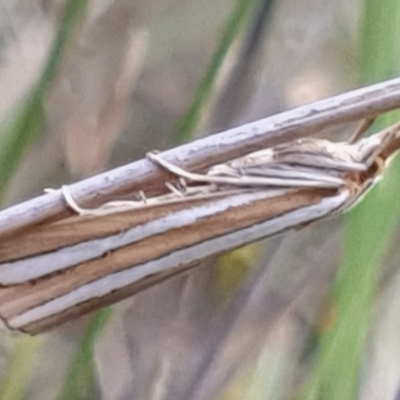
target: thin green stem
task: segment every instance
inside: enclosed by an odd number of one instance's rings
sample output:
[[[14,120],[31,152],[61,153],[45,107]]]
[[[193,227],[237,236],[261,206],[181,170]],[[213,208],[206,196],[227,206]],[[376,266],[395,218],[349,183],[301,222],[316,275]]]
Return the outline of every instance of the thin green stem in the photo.
[[[192,102],[180,120],[173,140],[176,143],[180,143],[189,139],[192,137],[199,121],[204,107],[210,98],[217,79],[224,61],[236,38],[240,32],[250,13],[254,8],[255,0],[237,0],[236,5],[233,9],[231,14],[226,23],[218,46],[212,58],[204,76],[200,81],[196,89]]]
[[[61,17],[57,33],[52,44],[47,60],[37,83],[33,88],[28,96],[14,113],[2,125],[0,129],[0,198],[4,195],[8,184],[19,165],[25,153],[30,147],[33,142],[44,132],[46,121],[44,107],[46,97],[54,83],[61,64],[70,44],[73,40],[76,32],[85,13],[87,5],[87,1],[83,0],[69,0],[66,4]]]

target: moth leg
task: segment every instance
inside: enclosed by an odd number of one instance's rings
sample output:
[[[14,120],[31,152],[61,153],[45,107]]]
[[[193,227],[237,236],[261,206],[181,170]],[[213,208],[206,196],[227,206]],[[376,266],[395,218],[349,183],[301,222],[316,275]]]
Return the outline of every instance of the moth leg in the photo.
[[[52,193],[61,191],[61,193],[68,207],[72,209],[73,211],[79,215],[87,215],[87,213],[92,210],[90,210],[83,208],[80,207],[73,198],[67,186],[63,185],[60,189],[45,188],[44,191],[46,193]]]
[[[106,211],[105,207],[108,203],[97,208],[90,209],[79,206],[71,194],[71,193],[67,185],[62,185],[60,189],[65,201],[69,207],[79,215],[82,216],[96,216],[103,215],[107,212]]]
[[[197,186],[189,186],[185,180],[180,177],[177,184],[175,185],[169,182],[166,182],[165,185],[176,198],[174,199],[179,199],[192,198],[198,195],[210,194],[216,190],[216,185],[212,184],[208,184]],[[165,195],[164,198],[171,200],[170,195]]]
[[[52,193],[61,191],[61,193],[63,197],[69,208],[70,208],[74,211],[79,215],[86,215],[90,212],[95,211],[95,210],[86,209],[79,206],[73,198],[67,186],[63,185],[60,189],[45,188],[44,191],[46,193]]]
[[[181,168],[165,160],[159,155],[153,152],[148,152],[146,155],[147,158],[156,164],[160,166],[169,172],[177,176],[191,181],[204,182],[212,182],[215,181],[208,176],[209,175],[192,173]]]
[[[360,122],[348,140],[349,143],[352,144],[356,142],[372,125],[376,118],[376,116],[372,117],[370,117],[365,119]]]
[[[64,199],[68,206],[69,207],[79,215],[83,216],[84,215],[98,215],[98,209],[88,209],[80,207],[76,202],[71,193],[67,185],[62,185],[60,189]]]
[[[61,188],[56,190],[52,189],[46,189],[45,192],[52,192],[60,190],[63,197],[68,206],[76,213],[81,216],[100,216],[108,214],[114,212],[125,210],[131,208],[142,207],[146,205],[146,201],[144,194],[140,201],[129,200],[123,201],[114,201],[106,203],[97,208],[90,209],[79,206],[73,197],[67,185],[63,185]]]
[[[178,197],[183,198],[185,197],[183,192],[178,188],[171,183],[170,182],[166,182],[165,185],[168,189],[168,190],[174,194]]]

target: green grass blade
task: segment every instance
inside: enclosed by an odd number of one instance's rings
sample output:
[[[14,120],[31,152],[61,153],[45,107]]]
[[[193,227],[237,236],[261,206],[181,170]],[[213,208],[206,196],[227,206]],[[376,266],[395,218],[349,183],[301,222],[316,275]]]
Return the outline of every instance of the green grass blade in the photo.
[[[90,320],[84,331],[79,345],[68,371],[67,376],[57,397],[57,400],[73,400],[87,397],[88,392],[90,389],[90,383],[93,382],[93,359],[94,347],[97,340],[104,327],[111,317],[112,313],[110,308],[106,307],[96,313]]]
[[[395,77],[399,74],[399,59],[400,55],[399,48],[400,22],[400,6],[398,0],[363,0],[360,31],[361,38],[360,49],[360,79],[362,84],[367,84]]]
[[[24,335],[15,339],[13,344],[14,348],[13,352],[13,356],[1,384],[0,400],[18,400],[24,397],[25,387],[31,375],[33,366],[32,365],[32,360],[36,354],[38,348],[43,342],[43,338],[38,336],[34,338]]]
[[[355,399],[360,381],[361,370],[360,366],[364,352],[365,340],[369,327],[369,321],[375,289],[378,269],[388,246],[395,227],[400,218],[397,193],[399,193],[400,159],[397,158],[385,175],[385,180],[368,195],[365,200],[352,211],[347,217],[345,225],[343,257],[338,273],[333,293],[333,299],[337,317],[334,326],[325,334],[321,336],[317,353],[317,361],[309,385],[303,398],[308,400],[323,399]],[[361,29],[361,43],[360,74],[363,85],[392,77],[399,71],[400,21],[400,3],[396,0],[365,0],[363,4],[363,15]],[[380,120],[380,126],[393,121],[393,113],[390,118]]]
[[[0,131],[0,199],[4,194],[8,184],[13,175],[33,141],[44,131],[45,123],[44,101],[56,78],[63,56],[66,52],[86,8],[87,2],[82,0],[68,0],[62,13],[58,29],[46,62],[38,81],[29,94],[19,107],[7,121],[3,122]],[[0,390],[0,400],[17,400],[23,397],[32,360],[37,348],[38,338],[25,337],[16,340],[15,347],[8,369],[1,383]]]
[[[36,85],[33,88],[25,100],[8,120],[3,125],[0,129],[0,198],[3,196],[9,182],[21,161],[25,153],[29,148],[34,140],[38,138],[45,128],[45,120],[44,103],[47,95],[55,80],[64,56],[85,13],[87,2],[83,0],[69,0],[66,4],[60,20],[58,31],[52,45],[45,65]]]
[[[180,143],[191,138],[199,122],[204,107],[209,100],[224,61],[235,39],[240,32],[250,13],[254,10],[255,0],[237,0],[236,4],[226,23],[219,43],[204,76],[198,84],[194,97],[191,104],[179,122],[174,138],[174,143]]]

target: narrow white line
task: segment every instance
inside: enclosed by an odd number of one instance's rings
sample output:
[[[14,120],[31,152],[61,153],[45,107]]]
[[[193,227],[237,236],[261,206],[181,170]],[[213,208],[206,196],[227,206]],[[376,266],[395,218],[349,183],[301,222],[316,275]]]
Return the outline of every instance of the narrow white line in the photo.
[[[90,299],[101,297],[151,275],[162,272],[171,268],[191,263],[204,258],[260,239],[297,226],[303,223],[329,215],[344,206],[348,198],[348,191],[343,191],[337,195],[323,199],[317,204],[292,211],[281,216],[226,235],[211,239],[189,247],[178,250],[157,260],[153,260],[141,265],[137,265],[125,270],[111,274],[86,284],[68,293],[29,310],[9,320],[9,324],[12,328],[17,329],[34,322],[66,310]]]
[[[108,252],[144,239],[151,236],[165,232],[169,230],[193,224],[200,219],[223,212],[232,207],[238,207],[259,200],[282,195],[288,193],[288,189],[284,190],[267,190],[243,193],[209,202],[204,205],[188,208],[162,217],[144,224],[138,225],[124,232],[62,248],[51,252],[28,258],[0,264],[0,285],[7,285],[21,283],[33,279],[39,278],[53,272],[59,271],[86,261],[100,257]]]
[[[168,171],[176,175],[195,182],[203,182],[244,187],[247,186],[268,188],[273,186],[278,187],[284,186],[288,188],[339,188],[345,185],[343,178],[326,175],[326,179],[322,180],[313,180],[297,178],[295,179],[283,178],[278,178],[266,176],[252,176],[246,174],[246,166],[243,167],[244,175],[240,175],[232,177],[215,174],[215,170],[219,168],[216,166],[213,173],[209,174],[199,174],[190,172],[170,163],[156,154],[150,153],[147,156],[154,162],[159,164]],[[296,159],[303,159],[308,161],[309,165],[313,166],[317,163],[310,164],[310,155],[296,155]],[[312,162],[316,156],[311,157]]]

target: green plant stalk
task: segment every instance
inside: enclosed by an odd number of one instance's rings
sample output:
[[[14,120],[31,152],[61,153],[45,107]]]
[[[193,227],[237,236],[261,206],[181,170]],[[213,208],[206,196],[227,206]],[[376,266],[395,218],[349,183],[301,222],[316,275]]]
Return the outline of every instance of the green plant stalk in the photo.
[[[318,346],[316,364],[311,377],[309,385],[303,399],[355,399],[360,377],[360,365],[364,349],[364,343],[369,324],[369,320],[378,269],[400,216],[395,207],[398,202],[397,194],[400,189],[398,177],[400,173],[400,158],[397,158],[385,175],[385,180],[378,185],[347,217],[345,228],[345,241],[343,259],[338,272],[333,298],[337,317],[335,324],[326,334],[321,335]]]
[[[95,313],[83,331],[81,340],[68,370],[66,378],[58,395],[56,400],[71,400],[85,398],[90,387],[89,383],[93,381],[93,361],[94,347],[97,340],[104,327],[112,316],[112,310],[108,306]]]
[[[366,335],[368,331],[371,308],[375,290],[378,270],[388,246],[395,227],[400,218],[397,195],[399,191],[400,159],[396,158],[387,174],[383,182],[377,187],[347,216],[345,224],[343,257],[339,267],[333,293],[333,301],[337,317],[332,329],[320,337],[316,364],[310,379],[308,390],[303,398],[308,400],[323,399],[355,399],[359,385],[360,369]],[[365,0],[363,4],[363,15],[361,29],[361,44],[360,73],[362,84],[366,84],[392,77],[399,71],[400,21],[400,3],[396,0]],[[393,114],[380,119],[379,126],[387,125],[395,119]]]
[[[20,400],[24,395],[25,388],[32,371],[32,360],[35,355],[38,348],[43,341],[43,337],[36,337],[34,338],[22,335],[14,340],[13,346],[14,346],[12,359],[10,364],[2,381],[0,397],[1,400]]]
[[[217,79],[224,61],[236,38],[240,32],[243,25],[246,21],[256,2],[255,0],[237,0],[236,4],[230,16],[226,22],[219,44],[213,56],[204,76],[200,81],[195,92],[192,102],[180,120],[178,124],[174,138],[174,143],[181,143],[191,138],[199,122],[204,108],[210,98]]]
[[[55,80],[64,55],[73,38],[79,23],[82,19],[86,9],[87,2],[83,0],[68,0],[62,13],[57,32],[50,51],[44,68],[36,84],[20,106],[2,127],[0,137],[0,199],[4,196],[8,184],[26,152],[34,140],[38,138],[45,128],[45,118],[44,105],[45,99]],[[24,394],[25,386],[27,382],[28,373],[39,342],[37,338],[26,337],[16,340],[14,351],[9,366],[0,386],[0,400],[19,400]]]
[[[68,0],[61,16],[58,31],[52,45],[44,68],[36,84],[26,98],[15,112],[1,128],[0,141],[0,199],[4,196],[8,184],[26,152],[34,141],[44,132],[46,119],[45,118],[44,104],[46,97],[55,81],[65,54],[68,50],[68,46],[72,41],[85,13],[87,5],[87,1],[81,0]]]
[[[397,76],[399,72],[399,60],[400,8],[398,0],[364,0],[362,5],[360,33],[361,37],[360,50],[360,80],[362,84],[368,84]]]

